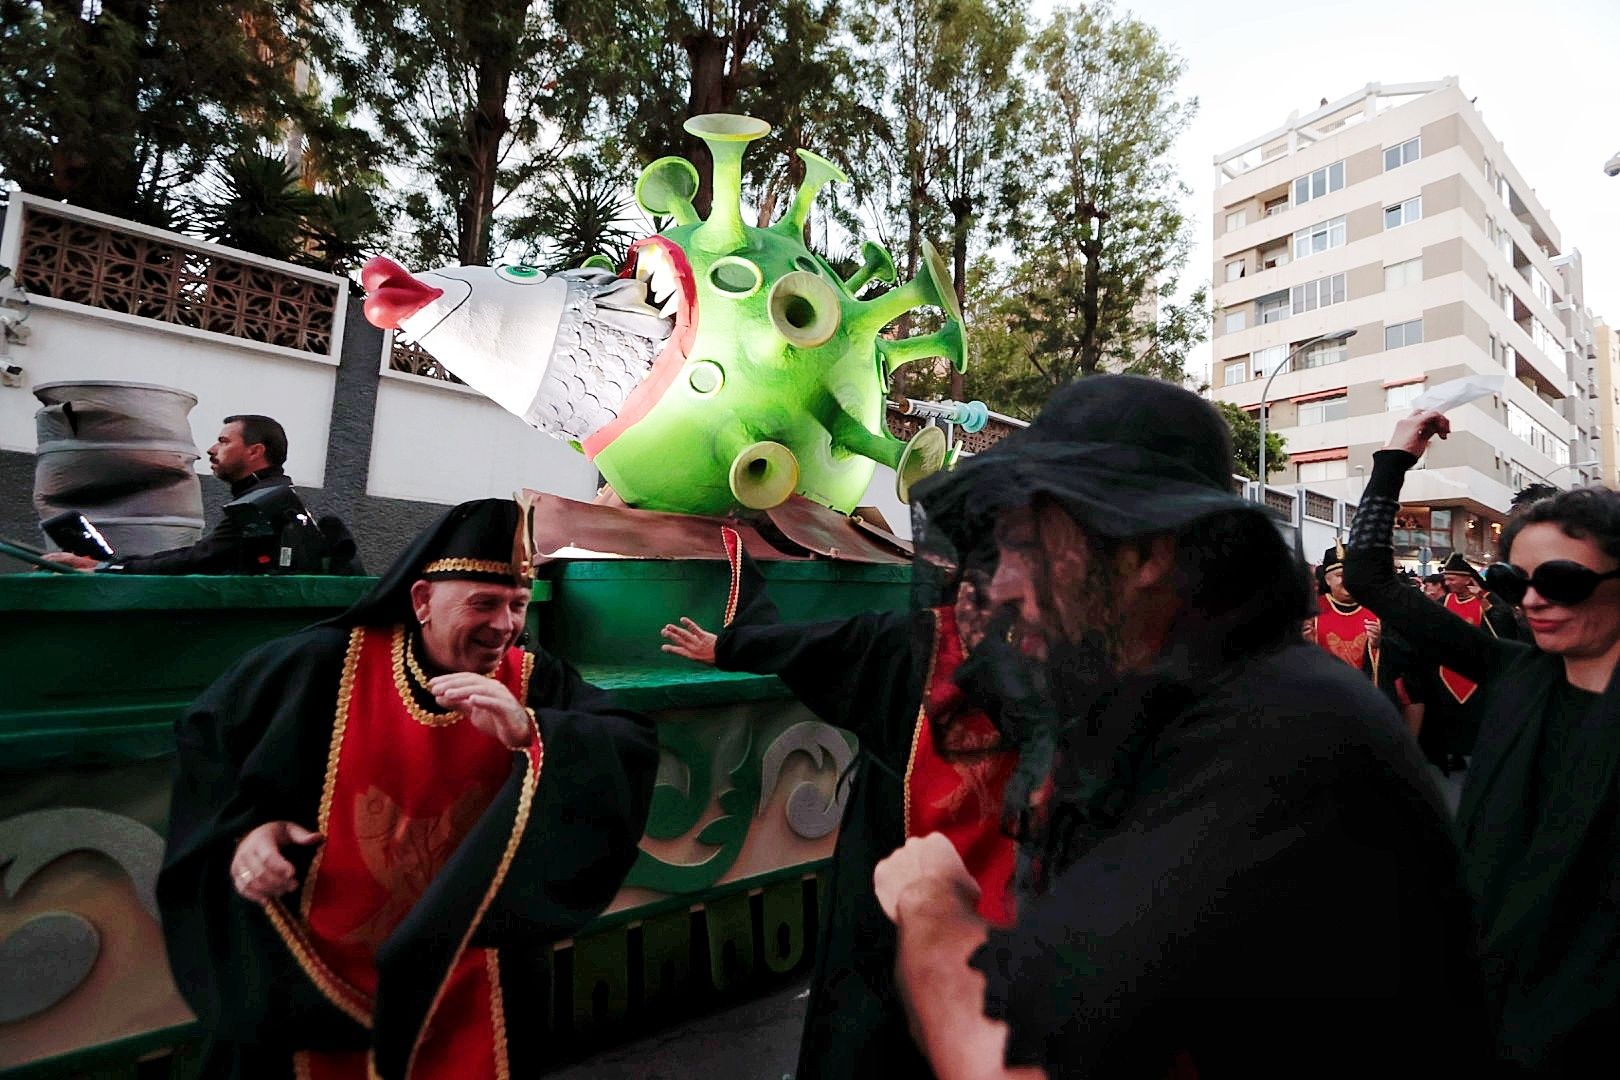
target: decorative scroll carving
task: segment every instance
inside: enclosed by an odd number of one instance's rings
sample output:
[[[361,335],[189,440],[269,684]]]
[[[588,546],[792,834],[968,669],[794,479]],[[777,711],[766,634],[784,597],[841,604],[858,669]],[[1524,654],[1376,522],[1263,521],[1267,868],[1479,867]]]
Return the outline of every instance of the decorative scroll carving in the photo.
[[[192,246],[179,237],[169,241],[52,212],[32,202],[24,207],[17,279],[28,293],[319,355],[331,355],[339,286],[233,258],[200,245]]]
[[[836,728],[819,721],[801,721],[781,733],[766,750],[762,760],[762,797],[757,814],[763,814],[767,803],[778,782],[788,755],[797,752],[807,754],[821,769],[831,762],[836,777],[841,780],[855,756],[850,744]],[[785,806],[788,825],[799,836],[810,840],[819,839],[831,833],[839,825],[849,794],[848,785],[835,782],[835,795],[829,800],[817,784],[802,780],[792,791]]]

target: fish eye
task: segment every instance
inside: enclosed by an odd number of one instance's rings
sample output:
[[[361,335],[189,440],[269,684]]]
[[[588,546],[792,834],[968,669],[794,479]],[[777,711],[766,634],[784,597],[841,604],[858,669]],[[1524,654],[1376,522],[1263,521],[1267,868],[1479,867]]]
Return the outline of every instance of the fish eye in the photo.
[[[504,265],[496,268],[497,275],[503,279],[517,283],[531,283],[545,279],[545,275],[539,268],[527,265]]]

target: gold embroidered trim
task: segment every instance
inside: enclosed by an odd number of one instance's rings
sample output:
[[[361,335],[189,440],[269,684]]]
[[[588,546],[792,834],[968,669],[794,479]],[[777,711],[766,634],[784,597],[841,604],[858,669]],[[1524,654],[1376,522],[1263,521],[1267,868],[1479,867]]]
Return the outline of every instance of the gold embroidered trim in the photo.
[[[1362,606],[1359,602],[1352,602],[1348,607],[1343,606],[1330,595],[1325,598],[1336,613],[1346,616],[1353,615],[1356,611],[1361,610]]]
[[[722,538],[729,566],[730,575],[728,593],[723,615],[722,626],[729,627],[734,619],[737,611],[740,593],[740,580],[742,568],[742,544],[740,536],[736,531],[728,526],[722,526]]]
[[[506,1020],[497,949],[485,949],[487,973],[490,985],[490,1005],[494,1039],[494,1051],[496,1080],[510,1080],[510,1069],[508,1057]]]
[[[409,1080],[425,1034],[448,986],[450,977],[506,877],[525,833],[539,776],[543,767],[544,749],[537,730],[535,742],[523,751],[530,763],[519,796],[512,830],[493,877],[446,970],[418,1030],[405,1070],[405,1080]],[[523,688],[526,694],[528,672],[532,667],[532,654],[525,653]]]
[[[903,781],[903,836],[910,837],[912,824],[911,803],[911,784],[920,739],[926,736],[926,708],[919,704],[917,721],[913,734]],[[938,613],[930,610],[929,614],[934,623],[934,628],[928,665],[922,685],[922,692],[924,701],[933,682],[936,663],[940,649]]]
[[[422,569],[421,574],[467,572],[494,574],[517,579],[528,578],[529,574],[526,569],[517,565],[491,560],[480,560],[465,558],[450,558],[431,561]]]
[[[320,992],[337,1008],[368,1030],[372,1027],[371,1009],[372,1003],[369,997],[340,977],[327,966],[302,931],[294,922],[278,898],[266,903],[263,907],[273,926],[307,976]]]
[[[332,733],[317,822],[317,831],[324,837],[327,833],[343,741],[347,726],[350,705],[365,633],[363,626],[351,630],[338,690]],[[315,884],[325,847],[324,843],[317,847],[303,886],[300,907],[302,922],[308,924],[315,888]]]
[[[392,664],[395,687],[401,701],[408,712],[417,722],[430,727],[443,727],[453,725],[464,715],[455,709],[445,713],[436,713],[419,705],[415,700],[406,677],[406,655],[408,635],[404,624],[395,628],[392,646]],[[425,687],[426,680],[418,674],[419,679]]]

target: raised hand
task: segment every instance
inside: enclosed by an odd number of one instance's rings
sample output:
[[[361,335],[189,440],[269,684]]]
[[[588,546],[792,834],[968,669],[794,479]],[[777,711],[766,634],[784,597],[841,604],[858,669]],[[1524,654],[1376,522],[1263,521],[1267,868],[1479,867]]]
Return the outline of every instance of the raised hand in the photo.
[[[529,713],[504,684],[483,675],[470,672],[459,672],[438,676],[428,681],[427,688],[442,707],[458,710],[466,715],[477,730],[514,750],[527,746],[534,738],[534,723]]]
[[[1384,448],[1403,450],[1420,458],[1428,447],[1431,440],[1437,435],[1443,439],[1448,438],[1451,428],[1450,422],[1443,413],[1432,410],[1418,410],[1399,421]]]
[[[715,648],[717,636],[687,617],[681,616],[680,625],[668,624],[661,629],[661,635],[666,641],[660,650],[700,663],[711,665],[715,663]]]

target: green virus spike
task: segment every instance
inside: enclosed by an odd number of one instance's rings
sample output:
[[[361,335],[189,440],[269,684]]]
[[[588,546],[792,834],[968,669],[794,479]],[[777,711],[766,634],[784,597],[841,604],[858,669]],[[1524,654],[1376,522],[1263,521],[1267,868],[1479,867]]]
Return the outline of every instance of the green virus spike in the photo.
[[[677,157],[665,157],[654,162],[644,170],[635,188],[635,199],[642,209],[653,215],[673,217],[678,227],[696,224],[701,220],[693,206],[692,199],[698,188],[698,175],[696,170],[687,160]]]
[[[892,257],[884,247],[871,241],[866,241],[861,245],[862,267],[844,281],[845,289],[851,296],[855,296],[864,285],[873,279],[892,286],[898,281],[896,268]]]
[[[713,192],[709,217],[692,237],[693,243],[704,252],[721,255],[745,246],[750,241],[741,214],[742,159],[748,143],[768,135],[772,128],[762,120],[729,114],[705,114],[685,121],[684,130],[706,142],[713,161]]]
[[[681,158],[660,158],[645,169],[636,188],[637,201],[651,213],[672,216],[676,224],[634,246],[625,270],[655,281],[679,278],[681,299],[673,338],[610,426],[583,439],[582,448],[629,506],[710,514],[775,506],[795,493],[847,513],[863,500],[877,463],[895,469],[897,493],[905,500],[913,483],[949,463],[943,430],[927,426],[907,442],[891,436],[885,422],[887,376],[906,363],[942,356],[960,371],[966,357],[966,335],[947,266],[931,245],[924,244],[922,268],[915,280],[898,285],[892,257],[875,242],[861,245],[862,267],[843,281],[803,243],[804,225],[819,191],[828,183],[846,181],[843,169],[816,155],[800,151],[807,173],[784,217],[766,229],[744,223],[740,201],[743,157],[747,144],[769,133],[769,125],[747,117],[713,114],[689,119],[685,129],[708,144],[714,163],[712,208],[704,220],[691,209],[699,174]],[[944,323],[931,333],[895,340],[879,339],[881,330],[910,309],[940,309]],[[854,295],[873,280],[896,287],[868,301]]]
[[[829,181],[844,183],[849,179],[841,168],[819,155],[800,148],[796,154],[806,167],[806,174],[787,213],[773,228],[777,231],[801,237],[815,199],[820,190]]]

